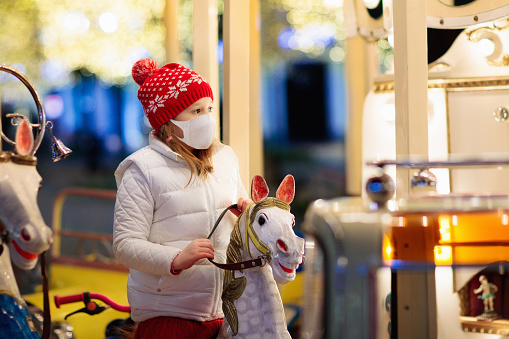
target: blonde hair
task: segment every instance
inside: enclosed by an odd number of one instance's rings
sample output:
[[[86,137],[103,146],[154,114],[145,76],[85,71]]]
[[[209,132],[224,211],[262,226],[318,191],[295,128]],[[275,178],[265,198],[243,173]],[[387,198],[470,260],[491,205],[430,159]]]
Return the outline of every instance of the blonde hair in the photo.
[[[175,152],[182,156],[182,157],[190,167],[191,173],[189,180],[186,186],[191,183],[195,175],[204,180],[208,179],[208,174],[213,172],[213,163],[212,159],[213,149],[218,140],[214,140],[211,146],[207,149],[198,149],[190,150],[177,138],[172,136],[176,127],[170,120],[161,126],[160,126],[158,135],[161,140],[166,144]]]

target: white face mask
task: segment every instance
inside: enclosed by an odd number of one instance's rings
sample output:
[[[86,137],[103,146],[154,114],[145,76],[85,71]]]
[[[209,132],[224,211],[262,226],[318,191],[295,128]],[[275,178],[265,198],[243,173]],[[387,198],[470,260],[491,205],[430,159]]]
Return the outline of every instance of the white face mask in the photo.
[[[175,135],[177,138],[189,146],[198,149],[205,149],[209,148],[212,143],[214,136],[216,121],[212,113],[208,113],[199,116],[190,120],[185,121],[181,121],[171,120],[176,126],[180,127],[183,131],[183,139]]]

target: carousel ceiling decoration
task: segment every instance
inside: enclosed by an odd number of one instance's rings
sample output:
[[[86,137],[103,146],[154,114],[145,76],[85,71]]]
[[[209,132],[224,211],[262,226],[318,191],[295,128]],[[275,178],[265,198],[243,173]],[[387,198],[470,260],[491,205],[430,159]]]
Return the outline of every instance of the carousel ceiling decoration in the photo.
[[[472,30],[466,32],[469,40],[478,44],[480,53],[485,56],[488,64],[492,66],[509,66],[509,56],[504,50],[503,40],[499,34],[508,32],[504,31],[509,28],[509,20],[500,20],[492,25],[485,27],[475,28]]]

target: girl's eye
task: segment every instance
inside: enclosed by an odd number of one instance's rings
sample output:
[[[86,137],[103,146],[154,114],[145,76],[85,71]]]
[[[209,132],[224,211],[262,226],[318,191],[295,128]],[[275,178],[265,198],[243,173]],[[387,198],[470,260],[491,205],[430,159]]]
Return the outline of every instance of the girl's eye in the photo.
[[[195,114],[199,114],[200,113],[200,109],[197,109],[192,112]]]
[[[213,108],[212,106],[210,107],[208,107],[208,112],[212,112]]]

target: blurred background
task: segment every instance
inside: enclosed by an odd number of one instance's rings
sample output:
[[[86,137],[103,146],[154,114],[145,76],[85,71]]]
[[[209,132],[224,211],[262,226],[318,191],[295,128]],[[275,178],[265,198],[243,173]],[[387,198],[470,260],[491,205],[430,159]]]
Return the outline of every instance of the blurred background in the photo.
[[[147,144],[147,136],[151,129],[136,95],[138,87],[129,75],[132,65],[141,58],[150,57],[161,65],[165,64],[165,0],[143,1],[92,1],[7,0],[0,2],[0,62],[23,71],[34,84],[42,97],[48,120],[54,123],[53,133],[73,150],[73,154],[63,161],[52,163],[50,157],[49,137],[45,137],[37,155],[39,160],[38,169],[44,180],[38,200],[45,220],[51,225],[51,210],[56,194],[64,188],[73,187],[116,189],[113,173],[121,160],[131,153]],[[260,101],[263,138],[264,175],[273,193],[284,176],[290,172],[296,179],[296,198],[292,206],[298,225],[308,204],[318,198],[329,198],[345,195],[345,132],[346,127],[345,46],[346,33],[342,0],[261,0],[259,26],[261,42],[261,90]],[[33,100],[24,85],[8,73],[0,73],[0,88],[3,129],[10,136],[10,121],[5,114],[14,112],[37,118]],[[179,10],[180,63],[192,68],[192,0],[181,0]],[[380,68],[390,68],[393,59],[391,45],[382,38],[376,45]],[[222,24],[223,0],[218,0],[219,25],[217,55],[222,75]],[[107,212],[107,218],[101,233],[111,234],[112,214]],[[372,11],[381,10],[380,1],[373,1]],[[75,210],[74,217],[81,219]]]

